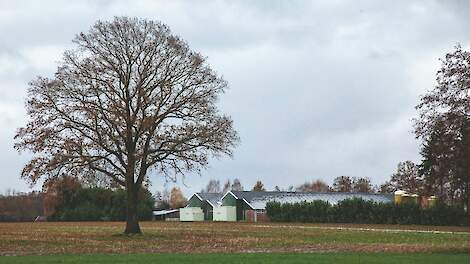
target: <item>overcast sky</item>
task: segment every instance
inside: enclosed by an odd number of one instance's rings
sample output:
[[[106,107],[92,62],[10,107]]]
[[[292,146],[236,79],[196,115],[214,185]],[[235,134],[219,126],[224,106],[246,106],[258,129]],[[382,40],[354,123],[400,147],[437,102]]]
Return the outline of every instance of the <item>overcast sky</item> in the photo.
[[[334,177],[342,175],[370,177],[375,185],[388,179],[399,161],[408,160],[419,161],[419,142],[413,138],[411,119],[420,94],[433,87],[439,60],[459,42],[467,50],[470,44],[470,8],[466,1],[282,1],[41,1],[0,1],[0,193],[10,189],[26,191],[30,188],[19,176],[23,165],[30,156],[26,153],[19,155],[13,148],[13,137],[17,128],[26,124],[24,104],[28,82],[37,76],[52,76],[65,49],[70,48],[75,34],[87,30],[98,19],[106,20],[123,15],[162,21],[189,43],[190,47],[208,57],[210,65],[229,82],[230,88],[220,99],[220,108],[232,117],[241,138],[241,145],[235,150],[233,159],[213,160],[209,169],[200,176],[190,175],[177,183],[187,193],[198,191],[213,177],[222,181],[238,177],[246,188],[250,188],[260,178],[270,190],[276,185],[286,187],[317,179],[331,183]],[[165,181],[153,174],[151,191],[162,189]]]

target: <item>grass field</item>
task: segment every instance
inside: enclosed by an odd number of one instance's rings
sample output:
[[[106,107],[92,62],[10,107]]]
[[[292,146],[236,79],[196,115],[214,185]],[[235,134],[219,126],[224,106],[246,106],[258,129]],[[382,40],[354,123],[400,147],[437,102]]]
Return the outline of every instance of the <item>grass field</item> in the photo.
[[[144,263],[159,263],[184,264],[189,263],[193,264],[197,263],[212,264],[253,263],[261,264],[268,263],[279,263],[284,264],[291,263],[340,264],[353,264],[357,263],[386,264],[406,263],[421,264],[430,264],[453,263],[451,264],[469,263],[470,255],[460,254],[405,254],[383,253],[294,253],[231,253],[227,254],[217,253],[199,253],[197,254],[165,253],[163,254],[142,254],[120,255],[74,255],[34,256],[6,257],[0,258],[1,264],[19,264],[42,263],[54,264],[57,263],[65,264],[72,263],[91,263],[112,264],[131,263],[135,264]]]
[[[49,222],[47,223],[0,223],[0,256],[0,263],[74,263],[79,262],[112,263],[144,263],[162,261],[172,258],[172,263],[188,263],[192,260],[208,263],[267,263],[275,261],[279,263],[343,263],[395,263],[401,259],[405,263],[438,263],[445,261],[452,263],[470,263],[470,228],[456,227],[441,227],[366,225],[255,223],[218,223],[142,222],[141,226],[144,234],[137,236],[126,236],[121,234],[124,226],[123,222]],[[113,254],[132,254],[125,256]],[[191,255],[181,253],[199,253]]]

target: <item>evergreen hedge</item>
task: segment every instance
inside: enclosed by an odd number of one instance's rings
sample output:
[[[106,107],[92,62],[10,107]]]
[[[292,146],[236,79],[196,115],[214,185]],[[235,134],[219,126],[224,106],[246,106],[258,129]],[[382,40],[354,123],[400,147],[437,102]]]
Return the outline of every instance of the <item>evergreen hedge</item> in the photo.
[[[462,207],[448,206],[444,204],[439,204],[430,208],[421,208],[419,205],[410,203],[399,204],[389,203],[379,203],[372,201],[368,201],[358,198],[342,200],[334,205],[324,201],[318,200],[310,202],[292,203],[269,202],[266,207],[267,214],[271,221],[278,222],[299,222],[322,223],[350,223],[373,224],[405,224],[428,225],[445,225],[470,226],[470,214],[465,212]]]
[[[94,187],[92,188],[81,188],[75,192],[62,190],[62,201],[56,206],[54,214],[48,218],[49,220],[64,221],[96,221],[100,220],[115,221],[122,221],[126,219],[126,191],[121,189],[113,190],[105,188]],[[154,204],[154,200],[150,192],[143,188],[139,193],[138,214],[140,220],[150,220],[152,217],[152,212]]]

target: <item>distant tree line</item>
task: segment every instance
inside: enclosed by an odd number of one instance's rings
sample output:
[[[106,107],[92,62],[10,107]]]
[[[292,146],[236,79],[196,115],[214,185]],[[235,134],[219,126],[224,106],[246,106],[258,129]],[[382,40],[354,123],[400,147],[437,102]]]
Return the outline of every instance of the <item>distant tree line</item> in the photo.
[[[470,213],[465,212],[461,207],[447,205],[439,202],[436,206],[428,208],[423,208],[416,204],[410,203],[397,204],[391,203],[379,203],[356,198],[341,201],[334,205],[322,200],[318,200],[310,202],[290,203],[269,202],[266,207],[267,213],[271,221],[278,222],[300,222],[323,223],[350,223],[373,224],[407,224],[430,225],[447,225],[470,226]]]
[[[61,177],[44,183],[44,208],[49,220],[70,221],[95,221],[99,220],[114,221],[124,221],[126,218],[126,191],[121,188],[108,188],[100,186],[85,186],[80,181],[75,178],[69,177]],[[142,188],[138,194],[139,203],[137,208],[139,220],[150,220],[152,217],[152,212],[154,205],[154,199],[152,195],[146,188]]]
[[[201,192],[214,193],[224,193],[231,190],[238,191],[243,191],[244,189],[239,179],[235,178],[232,182],[229,178],[222,186],[220,181],[215,179],[210,179],[205,188],[201,189]]]
[[[117,220],[121,221],[125,220],[126,214],[126,192],[121,188],[90,185],[84,183],[73,177],[64,176],[64,177],[49,179],[44,183],[42,191],[35,191],[28,193],[18,193],[12,192],[4,195],[0,195],[0,221],[31,221],[40,216],[47,216],[47,220],[74,221],[82,221]],[[154,205],[154,199],[151,194],[146,188],[142,188],[139,192],[138,197],[139,201],[138,212],[139,219],[143,220],[147,220],[151,219]]]
[[[43,214],[43,205],[44,197],[43,193],[35,191],[28,193],[22,193],[10,191],[0,196],[0,221],[30,221],[34,220],[38,216]]]
[[[288,188],[283,188],[276,186],[270,191],[307,192],[345,192],[349,193],[353,192],[366,193],[390,193],[396,190],[401,189],[409,191],[416,189],[408,186],[415,186],[410,181],[415,180],[414,176],[410,176],[413,170],[410,171],[409,167],[414,168],[415,164],[410,161],[407,161],[403,163],[399,163],[397,172],[392,175],[391,180],[379,186],[374,186],[371,182],[370,178],[366,177],[339,176],[333,179],[333,184],[330,186],[324,181],[318,179],[310,182],[306,182],[295,187],[290,185]],[[230,190],[239,191],[245,190],[239,179],[234,179],[233,183],[229,180],[226,181],[222,187],[220,180],[210,179],[205,188],[201,189],[201,192],[218,193],[224,193]],[[269,191],[261,180],[257,180],[251,189],[247,189],[251,191]]]

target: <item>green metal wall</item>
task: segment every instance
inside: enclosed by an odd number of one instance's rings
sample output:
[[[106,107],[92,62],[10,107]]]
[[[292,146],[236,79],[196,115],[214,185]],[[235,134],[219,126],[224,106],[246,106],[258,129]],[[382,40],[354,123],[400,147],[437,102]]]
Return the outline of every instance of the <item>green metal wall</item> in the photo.
[[[188,203],[188,207],[202,207],[202,203],[199,198],[195,195],[194,195],[189,199]]]
[[[233,195],[229,194],[227,194],[222,200],[222,206],[236,206],[237,204],[237,200]]]
[[[213,209],[211,205],[206,201],[202,204],[202,208],[204,213],[204,220],[208,221],[212,221],[213,219]]]
[[[245,210],[251,210],[251,209],[246,203],[246,202],[240,199],[236,199],[233,195],[229,194],[227,195],[226,195],[222,201],[222,206],[236,206],[236,215],[237,221],[240,221],[245,220],[244,213]]]

